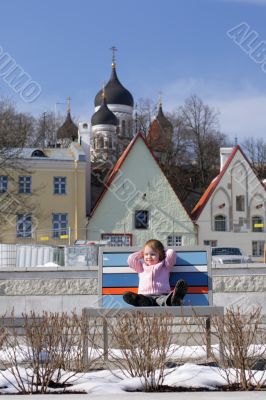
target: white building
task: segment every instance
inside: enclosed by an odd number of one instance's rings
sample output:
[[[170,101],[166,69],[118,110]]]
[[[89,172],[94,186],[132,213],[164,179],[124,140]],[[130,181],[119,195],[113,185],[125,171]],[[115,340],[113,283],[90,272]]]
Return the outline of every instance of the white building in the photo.
[[[259,180],[250,163],[240,147],[239,145],[233,148],[221,148],[220,152],[221,166],[219,175],[213,180],[201,198],[192,211],[192,218],[198,225],[198,245],[225,246],[236,246],[241,248],[249,255],[256,259],[262,257],[266,240],[265,219],[265,207],[266,203],[265,188],[261,181]]]
[[[92,240],[110,240],[111,244],[141,246],[148,240],[154,238],[162,241],[165,246],[175,246],[179,245],[188,246],[196,244],[196,228],[163,172],[149,147],[141,134],[137,134],[120,157],[106,182],[104,191],[98,200],[90,216],[87,229],[87,239]]]

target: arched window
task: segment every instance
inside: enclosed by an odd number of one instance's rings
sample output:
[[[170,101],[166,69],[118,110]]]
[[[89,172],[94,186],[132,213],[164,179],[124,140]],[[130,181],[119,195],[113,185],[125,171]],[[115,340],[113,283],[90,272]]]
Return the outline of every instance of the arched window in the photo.
[[[104,149],[107,149],[108,148],[108,144],[109,144],[108,138],[104,138]]]
[[[125,120],[122,120],[122,135],[125,135],[126,131],[126,124]]]
[[[88,128],[88,124],[86,123],[84,123],[83,126],[84,129],[87,129]]]
[[[132,121],[130,120],[128,120],[128,135],[130,136],[132,128]]]
[[[103,142],[103,138],[102,137],[98,137],[97,140],[97,148],[99,149],[103,148],[104,144]]]
[[[253,216],[252,219],[252,231],[255,232],[263,232],[264,230],[264,224],[263,217],[259,216]]]
[[[216,215],[214,219],[214,230],[217,231],[227,231],[226,222],[226,216],[222,215]]]
[[[46,157],[46,156],[42,150],[36,149],[38,150],[34,150],[31,155],[31,157]]]

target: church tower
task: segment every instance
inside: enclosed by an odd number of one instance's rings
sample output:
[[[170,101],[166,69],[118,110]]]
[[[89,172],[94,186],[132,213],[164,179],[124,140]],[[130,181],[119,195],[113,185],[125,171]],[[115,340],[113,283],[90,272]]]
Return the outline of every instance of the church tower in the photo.
[[[91,119],[91,131],[92,135],[91,148],[91,159],[92,163],[97,163],[109,160],[113,163],[115,162],[117,158],[116,154],[117,150],[117,134],[118,122],[117,118],[113,112],[108,108],[106,101],[105,93],[103,90],[101,104],[93,115]]]
[[[57,142],[56,144],[63,148],[67,148],[72,141],[76,141],[78,138],[78,128],[76,124],[73,121],[71,117],[70,97],[68,97],[68,103],[67,114],[66,118],[64,122],[59,128],[57,131]]]
[[[173,147],[172,143],[173,137],[173,126],[171,122],[166,118],[163,112],[162,106],[162,102],[160,101],[157,115],[151,124],[147,137],[147,142],[153,151],[158,160],[159,160],[160,164],[164,164],[167,160],[168,157],[171,152]]]
[[[117,126],[116,133],[112,134],[117,137],[112,141],[116,143],[116,160],[118,158],[127,146],[133,137],[133,116],[134,102],[132,94],[121,84],[118,78],[116,70],[115,52],[118,50],[113,46],[111,49],[113,54],[112,57],[112,67],[110,79],[104,87],[104,91],[107,108],[117,117]],[[95,115],[100,108],[102,108],[102,89],[97,94],[94,101],[95,109]],[[97,129],[97,136],[101,135],[99,129]],[[92,139],[94,136],[94,132],[92,132]]]

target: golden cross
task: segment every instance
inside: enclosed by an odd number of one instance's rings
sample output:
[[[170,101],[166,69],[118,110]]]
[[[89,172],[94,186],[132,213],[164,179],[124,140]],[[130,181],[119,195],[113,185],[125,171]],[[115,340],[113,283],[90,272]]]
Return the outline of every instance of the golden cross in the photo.
[[[118,51],[116,47],[114,46],[113,45],[110,49],[112,52],[112,66],[115,66],[116,64],[115,56],[115,52]]]
[[[71,108],[71,102],[70,104],[71,100],[71,98],[69,95],[67,98],[68,103],[68,107],[67,111],[70,112]]]

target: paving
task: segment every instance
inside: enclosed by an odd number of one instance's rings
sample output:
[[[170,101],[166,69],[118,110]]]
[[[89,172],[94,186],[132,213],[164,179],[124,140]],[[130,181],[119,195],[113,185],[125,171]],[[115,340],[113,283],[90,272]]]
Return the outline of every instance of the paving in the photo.
[[[90,393],[86,394],[66,394],[34,395],[14,395],[1,395],[1,399],[6,396],[8,400],[76,400],[80,400],[88,398],[88,400],[139,400],[186,400],[255,400],[265,400],[266,396],[266,391],[252,391],[250,392],[184,392],[162,393],[131,393],[125,392],[125,394],[111,394],[107,393],[95,395]]]

